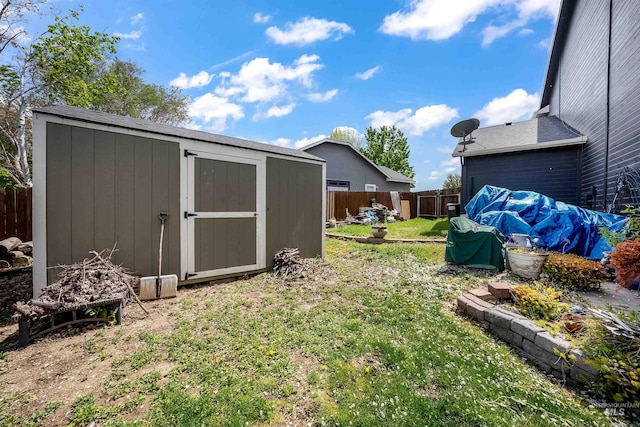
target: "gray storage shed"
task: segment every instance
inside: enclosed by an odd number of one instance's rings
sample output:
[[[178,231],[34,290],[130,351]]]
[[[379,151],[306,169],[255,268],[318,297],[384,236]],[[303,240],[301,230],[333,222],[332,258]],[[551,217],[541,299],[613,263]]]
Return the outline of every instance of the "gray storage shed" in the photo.
[[[76,108],[56,106],[33,110],[33,142],[34,186],[33,193],[34,295],[55,278],[55,266],[81,261],[92,250],[101,250],[117,244],[116,262],[143,276],[157,274],[160,230],[159,212],[168,212],[163,249],[163,274],[177,274],[183,283],[264,270],[272,266],[273,254],[285,247],[299,247],[303,257],[324,256],[325,164],[323,160],[302,151]]]

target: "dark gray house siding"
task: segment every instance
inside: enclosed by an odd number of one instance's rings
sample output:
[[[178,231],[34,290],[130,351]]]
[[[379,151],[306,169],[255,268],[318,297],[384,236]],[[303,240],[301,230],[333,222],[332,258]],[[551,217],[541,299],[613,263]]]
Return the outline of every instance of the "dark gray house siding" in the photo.
[[[484,185],[490,185],[507,188],[511,190],[522,190],[538,192],[567,203],[575,204],[579,197],[577,189],[581,151],[580,147],[563,148],[499,154],[483,156],[465,157],[462,169],[462,186],[461,203],[463,207]]]
[[[542,98],[541,107],[550,106],[550,114],[555,115],[588,137],[589,142],[584,146],[580,204],[604,211],[614,192],[616,179],[625,166],[640,167],[640,70],[640,3],[636,0],[596,1],[580,0],[570,1],[564,0]],[[595,195],[595,204],[586,202],[591,195]]]
[[[411,183],[391,182],[387,181],[387,177],[352,149],[346,146],[337,144],[325,143],[304,150],[308,153],[323,159],[327,162],[326,180],[333,180],[350,181],[349,191],[365,191],[365,184],[374,184],[378,186],[378,191],[399,191],[403,192],[410,191]]]

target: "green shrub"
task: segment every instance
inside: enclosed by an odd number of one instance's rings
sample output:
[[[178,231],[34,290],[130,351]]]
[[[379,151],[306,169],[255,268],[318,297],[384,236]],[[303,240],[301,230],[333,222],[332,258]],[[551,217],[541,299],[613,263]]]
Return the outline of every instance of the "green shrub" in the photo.
[[[626,240],[640,240],[640,207],[634,207],[628,204],[625,209],[619,213],[629,216],[628,220],[620,231],[612,231],[605,227],[600,227],[599,232],[608,242],[613,247]]]
[[[613,279],[607,273],[605,268],[599,262],[588,260],[579,256],[571,254],[550,253],[546,260],[542,271],[548,276],[550,283],[554,286],[569,290],[591,291],[600,287],[601,282]]]
[[[603,356],[593,359],[586,362],[597,368],[601,375],[601,379],[599,383],[599,391],[605,397],[611,398],[616,402],[637,402],[640,398],[640,362],[632,355],[626,355],[620,358]]]
[[[552,287],[548,287],[535,282],[533,286],[525,285],[516,286],[513,290],[516,306],[524,315],[533,319],[552,320],[568,310],[568,305],[559,301],[562,292],[557,290]]]

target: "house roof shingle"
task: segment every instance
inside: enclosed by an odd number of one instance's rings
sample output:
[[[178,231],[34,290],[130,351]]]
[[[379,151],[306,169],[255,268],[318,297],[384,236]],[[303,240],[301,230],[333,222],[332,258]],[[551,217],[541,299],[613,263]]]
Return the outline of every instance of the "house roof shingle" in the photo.
[[[472,134],[473,142],[465,145],[458,143],[452,155],[454,157],[465,157],[550,148],[587,143],[587,137],[582,135],[555,116],[543,116],[530,120],[476,129]]]
[[[101,112],[66,106],[52,106],[33,109],[33,113],[41,113],[85,122],[108,125],[125,129],[144,131],[162,135],[171,136],[193,140],[230,146],[312,160],[325,162],[324,160],[300,150],[251,141],[227,136],[167,125],[145,120],[109,114]]]

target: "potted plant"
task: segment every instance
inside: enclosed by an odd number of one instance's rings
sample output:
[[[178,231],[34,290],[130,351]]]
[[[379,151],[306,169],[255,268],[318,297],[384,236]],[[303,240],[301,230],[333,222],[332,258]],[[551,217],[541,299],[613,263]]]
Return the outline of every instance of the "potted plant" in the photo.
[[[534,246],[529,248],[518,246],[519,247],[506,248],[507,252],[507,257],[509,269],[514,273],[523,278],[537,279],[539,276],[543,265],[549,255],[538,250],[537,245],[539,239],[533,239]]]
[[[372,226],[371,228],[372,234],[374,238],[383,238],[387,235],[388,230],[386,226]]]

